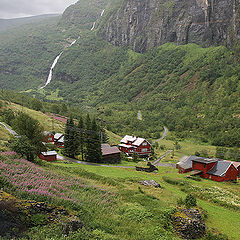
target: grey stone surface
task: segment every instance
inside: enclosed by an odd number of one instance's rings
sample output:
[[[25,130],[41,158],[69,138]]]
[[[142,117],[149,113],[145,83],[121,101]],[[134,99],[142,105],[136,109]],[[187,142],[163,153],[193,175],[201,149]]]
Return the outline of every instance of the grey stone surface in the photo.
[[[135,51],[142,52],[168,42],[175,42],[179,44],[196,43],[205,46],[224,44],[232,45],[233,39],[240,39],[239,18],[239,5],[240,0],[140,0],[125,0],[121,7],[109,14],[105,24],[101,26],[99,33],[104,39],[118,46],[131,45]]]

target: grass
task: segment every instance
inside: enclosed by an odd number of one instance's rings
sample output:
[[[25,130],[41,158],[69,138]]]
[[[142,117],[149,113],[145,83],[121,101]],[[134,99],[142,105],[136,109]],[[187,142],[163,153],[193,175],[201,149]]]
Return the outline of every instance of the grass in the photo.
[[[109,138],[109,144],[112,145],[118,145],[120,142],[122,138],[122,137],[114,133],[107,130],[105,130],[107,135]]]
[[[0,151],[8,151],[9,149],[6,145],[11,138],[11,136],[7,130],[6,130],[4,126],[0,125],[0,134],[1,132],[0,137]]]
[[[14,112],[21,111],[29,115],[40,122],[43,127],[45,131],[50,131],[63,132],[65,127],[65,124],[50,117],[39,111],[36,111],[13,103],[9,103],[9,108],[11,108]]]
[[[171,207],[175,206],[179,197],[185,197],[187,194],[182,191],[180,186],[173,185],[165,182],[162,177],[166,176],[174,179],[178,181],[186,181],[198,187],[213,187],[215,186],[230,191],[239,196],[240,185],[229,183],[220,183],[202,179],[199,183],[193,180],[186,180],[186,175],[182,174],[183,175],[178,174],[176,169],[170,168],[159,167],[159,173],[150,173],[138,172],[133,169],[111,168],[74,164],[67,165],[57,162],[53,165],[65,167],[66,171],[70,168],[74,169],[74,171],[83,170],[105,177],[113,179],[121,184],[121,188],[116,190],[121,194],[125,195],[121,189],[124,186],[125,191],[134,191],[140,186],[146,195],[155,197],[161,201],[162,207],[165,203],[165,207]],[[237,240],[240,238],[238,229],[239,227],[238,220],[240,217],[240,210],[238,211],[217,205],[217,204],[204,200],[198,199],[198,205],[208,212],[207,227],[213,228],[226,235],[233,240]],[[160,189],[150,188],[139,185],[138,181],[143,180],[150,180],[152,179],[156,181],[164,188]]]
[[[209,157],[214,157],[216,152],[216,147],[214,146],[204,144],[197,142],[194,140],[188,140],[190,139],[179,142],[178,141],[179,145],[180,143],[181,149],[177,150],[175,148],[174,152],[174,156],[173,154],[170,154],[163,159],[162,161],[165,162],[171,162],[175,163],[179,161],[180,158],[186,155],[195,155],[196,150],[197,151],[199,152],[204,150],[208,152]],[[169,150],[174,148],[174,142],[173,140],[163,139],[158,142],[159,146],[156,150],[155,148],[155,154],[156,152],[157,156],[160,156],[164,154]],[[164,150],[160,149],[161,144],[162,145],[166,146]]]

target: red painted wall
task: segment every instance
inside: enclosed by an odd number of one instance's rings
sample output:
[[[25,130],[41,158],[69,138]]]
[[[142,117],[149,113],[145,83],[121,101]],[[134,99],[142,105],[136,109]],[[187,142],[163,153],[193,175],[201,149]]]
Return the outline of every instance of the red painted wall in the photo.
[[[42,154],[40,154],[39,157],[40,159],[45,160],[49,162],[57,160],[56,156],[45,156]]]
[[[146,155],[151,154],[151,147],[149,144],[145,146],[141,145],[138,147],[137,146],[136,152],[140,155]],[[142,149],[147,149],[147,152],[142,152]]]
[[[238,171],[236,169],[232,164],[226,173],[225,176],[219,177],[220,176],[210,175],[209,176],[208,178],[215,181],[220,182],[226,181],[237,180]]]
[[[45,137],[45,141],[48,142],[54,142],[54,135],[53,134],[49,134]]]
[[[204,178],[208,178],[208,176],[207,172],[211,170],[214,166],[217,163],[215,162],[206,164],[197,162],[196,163],[193,159],[192,164],[193,171],[194,170],[199,170],[203,172],[200,176]]]

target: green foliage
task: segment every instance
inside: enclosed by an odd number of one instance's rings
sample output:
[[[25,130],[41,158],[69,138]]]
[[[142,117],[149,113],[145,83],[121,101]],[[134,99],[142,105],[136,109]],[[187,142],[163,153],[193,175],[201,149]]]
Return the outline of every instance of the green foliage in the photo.
[[[193,207],[197,206],[197,203],[196,196],[192,194],[188,194],[185,199],[185,203],[186,207],[190,208]]]
[[[34,155],[36,155],[36,150],[35,146],[33,146],[29,139],[28,140],[27,136],[20,136],[19,138],[15,138],[11,144],[11,149],[19,154],[23,157],[23,156],[27,158],[28,161],[33,161],[34,159]]]
[[[32,214],[30,221],[31,219],[31,224],[34,226],[44,225],[48,223],[48,220],[47,215],[41,214],[34,214],[33,216]]]

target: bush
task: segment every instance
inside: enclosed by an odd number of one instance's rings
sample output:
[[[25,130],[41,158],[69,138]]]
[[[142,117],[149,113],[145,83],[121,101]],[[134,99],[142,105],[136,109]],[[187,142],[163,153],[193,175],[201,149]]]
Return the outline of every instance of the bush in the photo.
[[[34,226],[42,225],[46,225],[48,221],[48,219],[46,215],[40,214],[35,214],[31,216],[31,224]]]
[[[186,207],[188,207],[188,208],[197,206],[197,201],[195,195],[191,194],[189,194],[186,196],[185,203]]]

